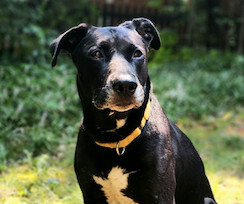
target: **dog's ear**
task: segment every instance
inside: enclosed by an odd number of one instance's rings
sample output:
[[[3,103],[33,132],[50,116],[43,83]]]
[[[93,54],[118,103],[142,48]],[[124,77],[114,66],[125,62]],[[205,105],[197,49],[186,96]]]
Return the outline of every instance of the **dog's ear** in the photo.
[[[133,25],[135,26],[136,30],[143,38],[148,44],[151,48],[153,48],[157,50],[160,48],[161,44],[159,34],[156,28],[152,22],[148,19],[144,18],[136,18],[132,20]]]
[[[65,50],[70,53],[72,53],[72,52],[76,46],[82,39],[86,34],[90,26],[87,24],[82,23],[82,24],[79,25],[68,30],[62,34],[50,44],[50,51],[52,55],[52,64],[53,68],[55,66],[57,62],[57,58],[61,50]]]
[[[153,23],[148,19],[144,18],[136,18],[131,21],[124,22],[124,23],[119,26],[124,26],[130,28],[134,27],[135,29],[142,37],[148,45],[148,46],[157,50],[160,48],[161,44],[159,34]]]

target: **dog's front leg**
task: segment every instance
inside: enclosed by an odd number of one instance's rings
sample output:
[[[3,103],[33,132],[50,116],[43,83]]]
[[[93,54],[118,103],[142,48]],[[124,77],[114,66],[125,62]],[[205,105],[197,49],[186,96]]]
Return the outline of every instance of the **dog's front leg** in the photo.
[[[82,174],[81,171],[77,174],[77,179],[83,194],[84,203],[87,204],[107,204],[106,198],[103,192],[102,190],[101,192],[101,186],[97,185],[94,181],[92,177],[87,174]]]

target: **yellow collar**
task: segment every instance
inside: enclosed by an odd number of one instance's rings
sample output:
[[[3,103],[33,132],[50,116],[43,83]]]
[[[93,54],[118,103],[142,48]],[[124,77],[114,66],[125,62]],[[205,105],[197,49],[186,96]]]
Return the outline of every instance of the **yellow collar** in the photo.
[[[148,120],[150,112],[150,99],[148,99],[148,101],[144,114],[143,118],[142,118],[140,126],[135,129],[132,133],[122,140],[121,140],[117,142],[105,143],[97,142],[96,140],[96,144],[101,146],[104,147],[115,149],[118,155],[122,155],[124,152],[126,147],[136,138],[141,134],[141,130],[143,129],[145,125],[147,120]],[[119,151],[119,148],[123,148],[122,152]]]

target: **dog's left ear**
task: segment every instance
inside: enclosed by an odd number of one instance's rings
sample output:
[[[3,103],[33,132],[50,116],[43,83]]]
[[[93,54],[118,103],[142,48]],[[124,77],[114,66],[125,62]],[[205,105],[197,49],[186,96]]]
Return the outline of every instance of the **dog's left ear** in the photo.
[[[159,34],[156,28],[152,22],[148,19],[144,18],[136,18],[131,21],[128,21],[120,25],[123,26],[130,28],[133,26],[135,29],[142,37],[148,45],[148,46],[157,50],[160,48],[161,44]]]
[[[146,42],[148,42],[149,46],[157,50],[160,48],[161,44],[159,34],[156,28],[152,22],[148,19],[144,18],[136,18],[132,20],[132,24],[133,23],[135,27],[137,32],[141,35]]]
[[[79,43],[86,34],[90,26],[87,24],[83,23],[79,25],[72,28],[68,30],[62,34],[50,44],[50,51],[53,57],[52,60],[52,64],[53,68],[55,66],[57,62],[57,58],[61,50],[65,50],[69,53],[72,53],[77,44]]]

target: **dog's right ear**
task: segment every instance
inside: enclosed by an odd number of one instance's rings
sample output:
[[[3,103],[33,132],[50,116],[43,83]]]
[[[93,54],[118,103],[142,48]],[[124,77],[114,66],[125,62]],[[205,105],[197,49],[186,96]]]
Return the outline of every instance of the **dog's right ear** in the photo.
[[[52,67],[54,67],[55,66],[57,62],[57,58],[61,50],[65,50],[70,53],[72,53],[72,52],[77,45],[82,39],[86,34],[88,30],[91,26],[87,24],[83,23],[79,25],[70,29],[62,34],[50,44],[50,51],[52,55]]]

